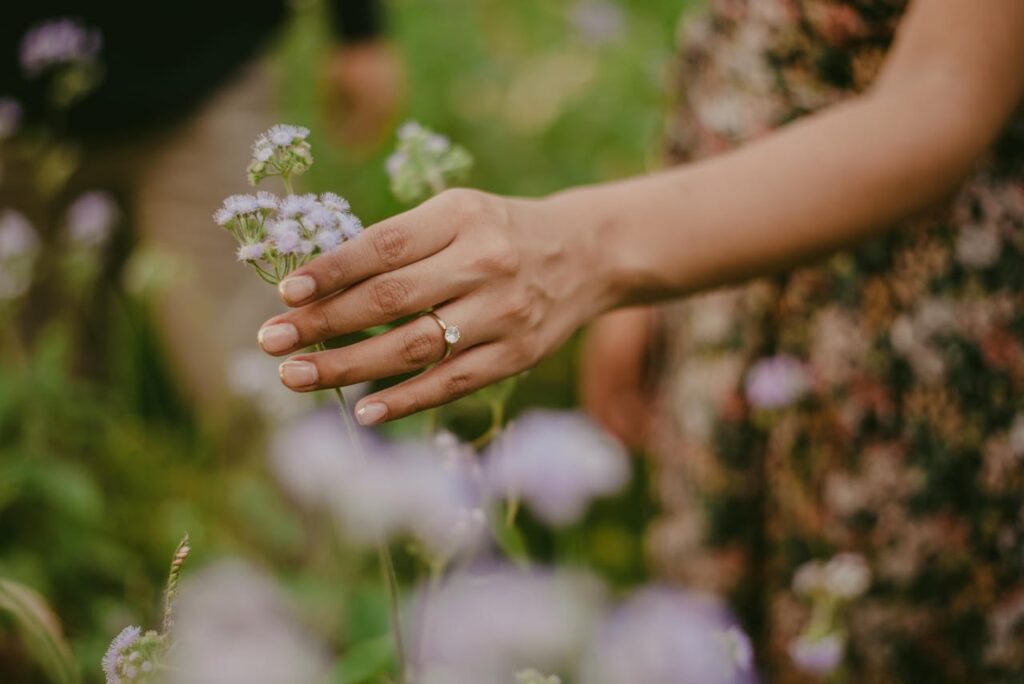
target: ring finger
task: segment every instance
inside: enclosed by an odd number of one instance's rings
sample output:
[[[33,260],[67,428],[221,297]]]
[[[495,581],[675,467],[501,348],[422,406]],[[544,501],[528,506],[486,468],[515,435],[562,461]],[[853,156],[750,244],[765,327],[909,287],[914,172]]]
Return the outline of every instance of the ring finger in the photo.
[[[383,334],[342,348],[322,352],[297,355],[282,363],[279,370],[282,382],[292,390],[303,392],[332,387],[345,386],[412,372],[444,359],[448,347],[444,335],[444,331],[433,316],[425,314],[416,319]],[[435,314],[450,327],[458,326],[460,333],[459,339],[452,347],[452,353],[457,354],[474,346],[494,340],[494,333],[481,327],[466,327],[466,321],[485,321],[485,308],[474,301],[458,300],[436,309]]]

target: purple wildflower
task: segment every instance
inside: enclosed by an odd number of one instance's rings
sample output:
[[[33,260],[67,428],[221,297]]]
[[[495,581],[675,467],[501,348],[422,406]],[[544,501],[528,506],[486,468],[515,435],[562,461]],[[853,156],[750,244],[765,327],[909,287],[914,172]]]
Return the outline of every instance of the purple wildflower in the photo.
[[[106,684],[121,684],[121,678],[118,671],[124,660],[126,651],[138,641],[141,635],[141,628],[137,626],[130,626],[125,628],[113,639],[101,661],[102,668],[106,678]]]
[[[748,371],[745,383],[746,396],[751,405],[757,408],[767,409],[782,408],[797,400],[810,389],[810,378],[806,365],[794,356],[783,354],[760,360]]]
[[[819,638],[813,639],[807,636],[800,636],[789,643],[788,649],[790,657],[795,667],[804,672],[821,677],[830,674],[840,666],[845,652],[845,639],[836,634],[829,634]]]
[[[101,244],[107,240],[120,215],[118,205],[111,194],[103,191],[92,191],[80,195],[69,207],[66,220],[69,236],[73,242],[81,246],[89,247]]]
[[[626,482],[629,475],[628,460],[624,449],[580,413],[536,411],[517,419],[490,449],[486,461],[486,480],[489,493],[493,496],[523,499],[537,515],[552,525],[565,525],[578,521],[591,499],[617,492]]]
[[[21,65],[26,74],[31,77],[37,76],[49,68],[55,66],[89,62],[97,57],[102,43],[102,36],[97,30],[87,28],[74,20],[65,18],[37,25],[24,36],[21,43],[19,56]]]
[[[668,588],[649,588],[640,591],[610,616],[591,643],[583,663],[581,682],[587,684],[736,684],[757,682],[752,666],[749,642],[722,604],[712,597]]]

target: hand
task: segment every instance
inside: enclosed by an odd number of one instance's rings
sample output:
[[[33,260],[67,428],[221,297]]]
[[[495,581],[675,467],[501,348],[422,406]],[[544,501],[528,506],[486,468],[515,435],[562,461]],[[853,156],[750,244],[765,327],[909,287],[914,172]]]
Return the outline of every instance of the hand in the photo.
[[[332,49],[325,62],[322,76],[324,115],[329,129],[338,142],[351,148],[369,150],[382,143],[392,126],[403,99],[405,87],[403,66],[395,50],[384,40],[371,40],[348,45],[340,45]]]
[[[611,300],[602,281],[603,251],[592,234],[551,219],[545,201],[511,199],[462,189],[446,191],[415,209],[382,222],[294,272],[279,285],[283,301],[294,309],[267,322],[260,330],[259,345],[271,355],[284,355],[332,337],[391,322],[432,308],[445,323],[459,326],[462,334],[450,357],[440,363],[447,350],[440,327],[431,316],[421,316],[379,336],[336,350],[296,355],[281,365],[282,382],[291,389],[302,392],[380,379],[438,364],[412,379],[360,400],[355,416],[364,425],[392,420],[457,399],[488,384],[523,371],[557,349],[579,326],[609,306]]]
[[[581,393],[584,406],[592,416],[610,432],[630,447],[642,447],[645,441],[650,418],[653,391],[649,375],[651,358],[655,351],[654,311],[648,308],[632,308],[619,310],[602,316],[590,325],[585,338],[581,360]]]

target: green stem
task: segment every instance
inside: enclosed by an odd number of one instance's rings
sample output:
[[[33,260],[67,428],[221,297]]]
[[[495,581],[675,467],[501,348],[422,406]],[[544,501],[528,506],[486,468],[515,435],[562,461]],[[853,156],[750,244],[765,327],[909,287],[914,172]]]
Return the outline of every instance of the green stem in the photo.
[[[294,193],[293,186],[290,177],[287,175],[282,175],[282,180],[288,195],[292,195],[296,193]]]
[[[385,540],[378,540],[376,547],[378,559],[387,593],[389,613],[389,624],[394,645],[400,684],[406,684],[406,674],[405,653],[401,628],[399,609],[399,595],[397,577],[392,556]],[[335,387],[334,391],[339,404],[339,410],[353,449],[360,458],[365,458],[355,423],[341,388]],[[323,352],[327,349],[321,342],[314,346],[317,351]]]

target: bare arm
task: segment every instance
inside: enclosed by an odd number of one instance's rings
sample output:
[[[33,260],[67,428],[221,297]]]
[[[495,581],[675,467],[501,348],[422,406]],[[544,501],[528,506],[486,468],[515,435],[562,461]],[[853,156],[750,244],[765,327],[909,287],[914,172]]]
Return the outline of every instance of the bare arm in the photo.
[[[390,218],[298,271],[281,284],[282,299],[295,309],[269,321],[260,332],[261,346],[272,355],[290,354],[315,342],[435,307],[442,319],[463,329],[452,357],[412,379],[362,399],[356,413],[361,423],[372,424],[441,404],[531,366],[558,347],[578,327],[605,311],[629,304],[683,295],[765,274],[860,241],[933,204],[955,188],[1005,124],[1024,92],[1024,1],[915,0],[882,75],[871,92],[792,125],[728,155],[642,178],[572,190],[541,200],[512,199],[470,191],[450,191],[405,214]],[[410,372],[440,360],[446,349],[435,320],[421,318],[373,339],[327,353],[298,355],[282,364],[282,379],[292,390],[307,391]]]
[[[917,0],[907,16],[880,79],[870,92],[789,126],[764,139],[726,155],[644,178],[566,192],[549,200],[560,220],[585,222],[601,230],[600,242],[609,246],[606,264],[613,302],[679,295],[762,275],[860,241],[938,202],[960,183],[1003,126],[1024,93],[1024,4],[1016,0],[988,0],[981,5],[960,0]]]

